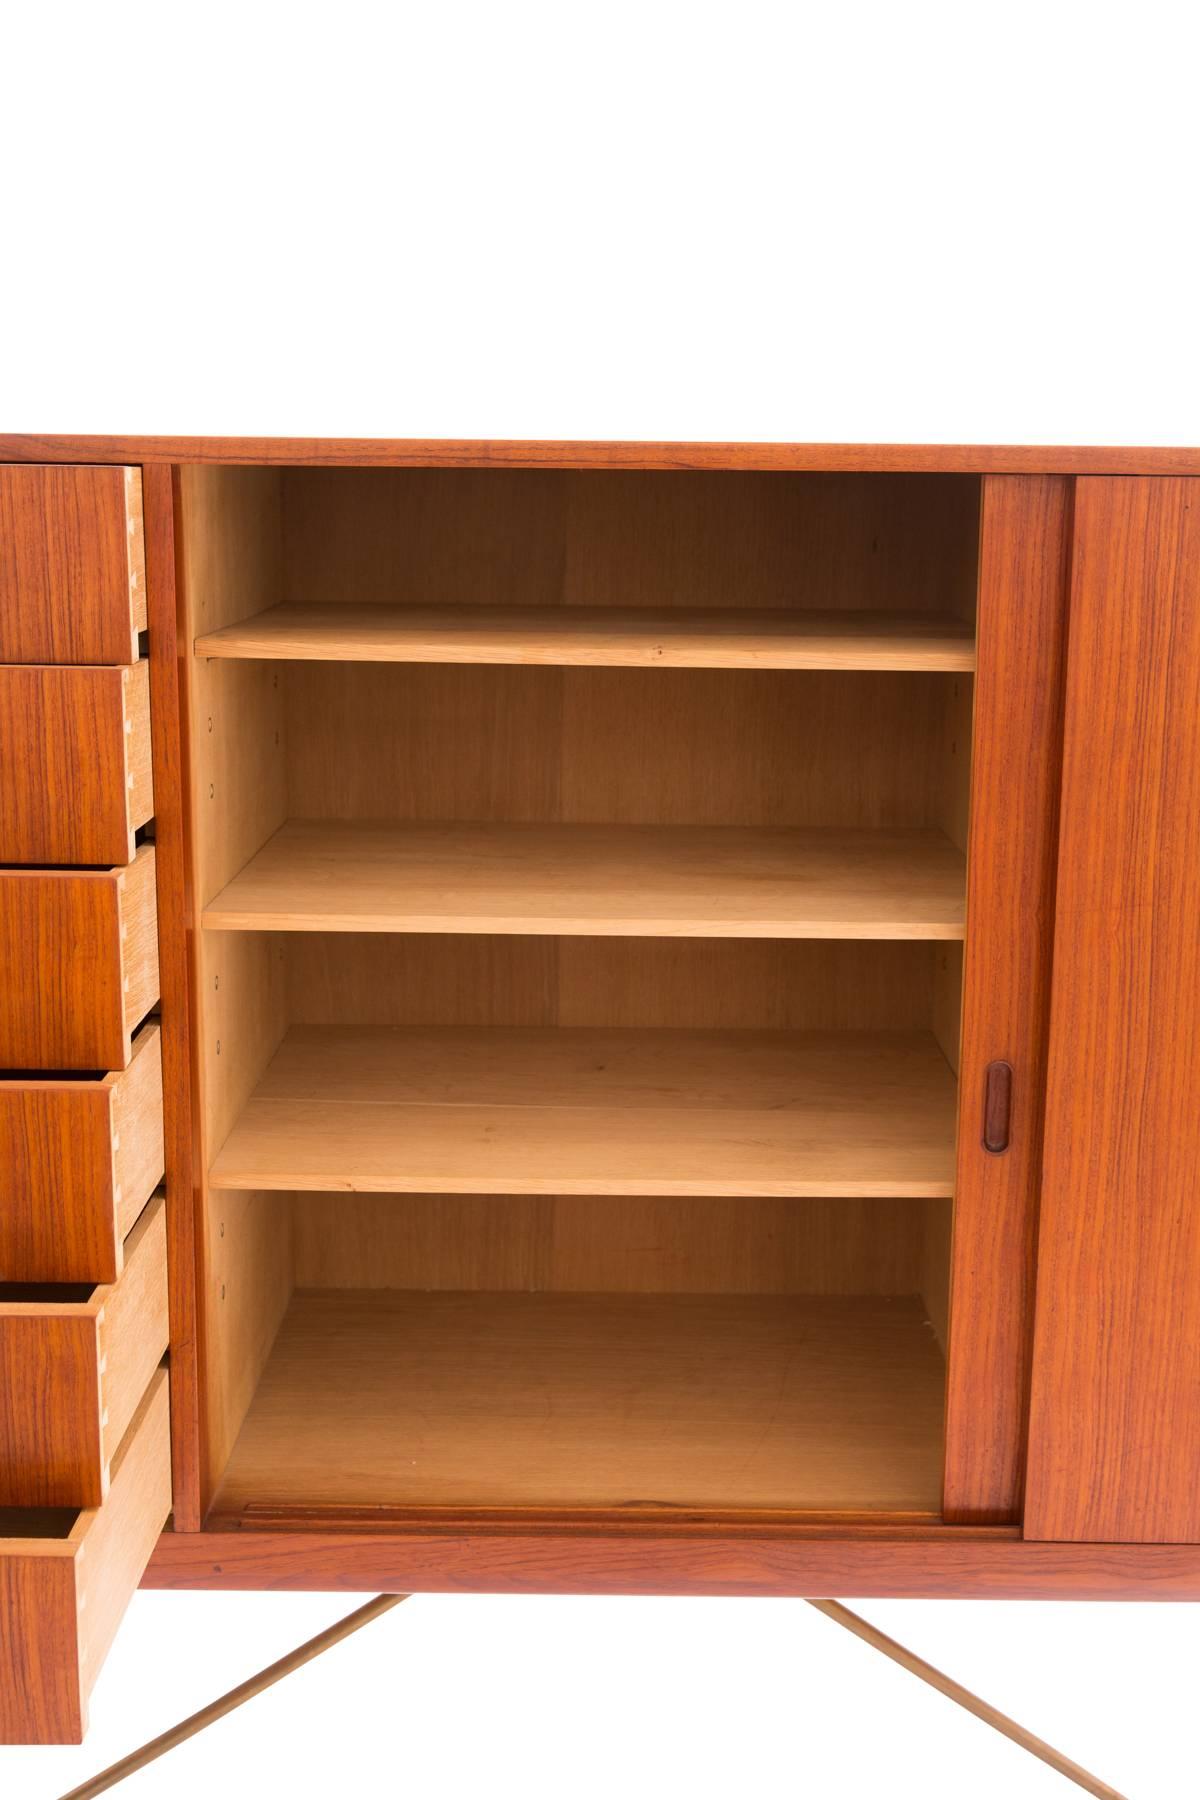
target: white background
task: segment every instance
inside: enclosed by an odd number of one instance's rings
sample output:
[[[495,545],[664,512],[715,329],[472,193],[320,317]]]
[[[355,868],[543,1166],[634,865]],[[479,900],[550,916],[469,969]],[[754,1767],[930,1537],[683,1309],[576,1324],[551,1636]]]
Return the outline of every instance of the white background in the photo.
[[[0,430],[1173,444],[1200,442],[1197,336],[1197,12],[1168,5],[957,4],[517,5],[100,5],[7,8],[0,37]],[[573,1796],[1052,1796],[1072,1789],[797,1602],[452,1598],[418,1598],[125,1787],[130,1796],[254,1795]],[[863,1602],[860,1609],[1137,1798],[1195,1793],[1196,1608]],[[94,1696],[92,1734],[84,1750],[0,1752],[0,1793],[47,1800],[349,1609],[343,1596],[139,1595]]]

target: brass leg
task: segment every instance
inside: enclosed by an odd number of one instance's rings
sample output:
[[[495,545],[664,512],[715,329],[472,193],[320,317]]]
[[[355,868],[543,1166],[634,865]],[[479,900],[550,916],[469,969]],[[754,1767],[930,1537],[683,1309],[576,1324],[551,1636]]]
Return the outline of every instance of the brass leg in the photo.
[[[374,1599],[196,1713],[63,1796],[61,1800],[91,1800],[271,1686],[406,1599],[407,1595],[386,1595]]]
[[[1038,1737],[836,1601],[810,1598],[807,1603],[843,1627],[1015,1743],[1100,1800],[1127,1800],[1116,1789],[1100,1780]]]
[[[61,1800],[91,1800],[299,1668],[401,1602],[409,1596],[379,1596],[217,1700],[68,1793]],[[810,1598],[807,1603],[1100,1800],[1127,1800],[1124,1796],[1004,1714],[836,1601]]]

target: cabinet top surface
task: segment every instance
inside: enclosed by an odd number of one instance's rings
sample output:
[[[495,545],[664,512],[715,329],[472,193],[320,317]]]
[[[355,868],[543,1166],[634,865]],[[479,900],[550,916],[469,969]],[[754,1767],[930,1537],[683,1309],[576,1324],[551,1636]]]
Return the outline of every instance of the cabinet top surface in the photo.
[[[778,472],[863,472],[1160,475],[1200,475],[1200,448],[989,445],[819,444],[798,443],[316,438],[54,435],[0,433],[0,462],[194,462],[244,464],[582,469],[705,470],[739,469]]]

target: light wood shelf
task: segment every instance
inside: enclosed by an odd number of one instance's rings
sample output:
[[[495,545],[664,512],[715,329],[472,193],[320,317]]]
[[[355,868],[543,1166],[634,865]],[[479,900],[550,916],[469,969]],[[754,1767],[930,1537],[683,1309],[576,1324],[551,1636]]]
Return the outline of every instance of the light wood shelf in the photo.
[[[694,1508],[937,1514],[940,1508],[943,1358],[916,1298],[673,1295],[665,1296],[320,1291],[296,1294],[287,1310],[216,1498],[215,1514],[300,1512],[437,1508]]]
[[[196,639],[195,652],[202,657],[250,660],[526,664],[577,666],[970,671],[976,666],[973,627],[953,617],[936,614],[891,614],[882,612],[566,606],[547,607],[282,604]]]
[[[906,939],[961,939],[964,934],[965,858],[949,839],[936,830],[783,830],[735,827],[449,824],[396,825],[297,821],[286,824],[204,910],[203,925],[214,930],[429,932],[568,935]]]
[[[953,1192],[956,1081],[930,1033],[358,1027],[306,1026],[291,1029],[213,1163],[209,1182],[214,1189],[445,1193],[840,1196],[949,1196]]]

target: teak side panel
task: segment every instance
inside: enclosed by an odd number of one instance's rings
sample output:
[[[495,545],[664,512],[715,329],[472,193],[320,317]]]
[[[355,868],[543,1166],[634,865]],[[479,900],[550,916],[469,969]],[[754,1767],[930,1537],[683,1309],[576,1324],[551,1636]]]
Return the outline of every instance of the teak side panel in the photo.
[[[137,633],[147,625],[143,569],[141,471],[135,468],[56,465],[0,465],[0,663],[128,664],[137,658]]]
[[[145,469],[143,479],[155,817],[156,951],[160,1009],[170,1352],[171,1486],[175,1527],[195,1531],[200,1523],[199,1359],[197,1291],[198,1244],[194,1131],[197,1071],[191,1048],[191,880],[186,845],[189,816],[188,758],[192,740],[181,664],[191,656],[178,637],[175,522],[177,497],[173,471],[162,466]]]
[[[0,862],[28,864],[124,864],[135,853],[134,833],[154,811],[150,772],[148,663],[141,661],[128,667],[0,666]]]
[[[1123,1542],[1192,1542],[1200,1534],[1200,923],[1200,479],[1080,481],[1077,494],[1053,986],[1026,1523],[1030,1538]]]
[[[1019,1518],[1028,1382],[1049,987],[1065,626],[1073,484],[1063,477],[1002,476],[984,482],[981,536],[978,630],[956,1186],[952,1251],[944,1512],[950,1522],[995,1523]],[[1014,1070],[1009,1148],[997,1155],[982,1146],[985,1070],[998,1059]]]

